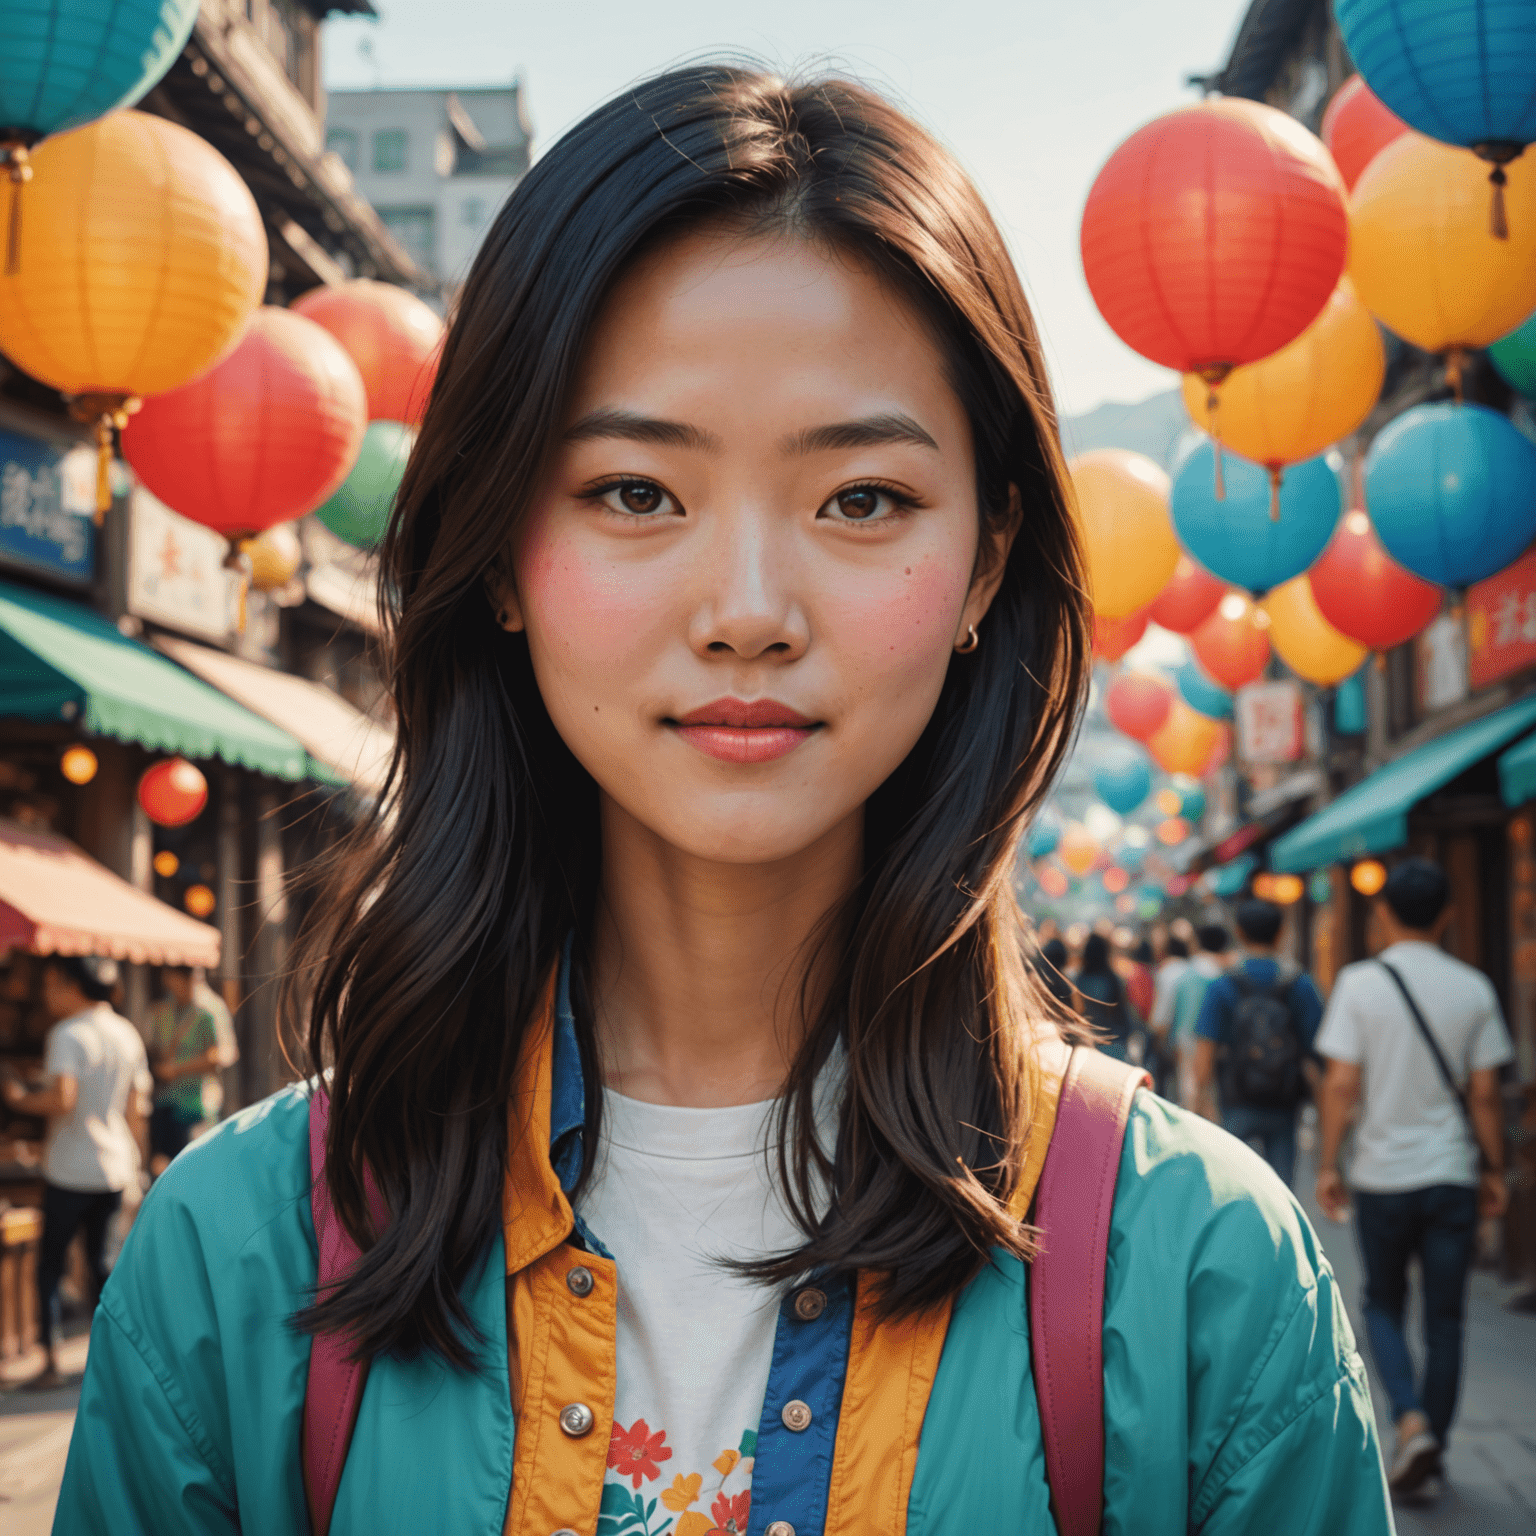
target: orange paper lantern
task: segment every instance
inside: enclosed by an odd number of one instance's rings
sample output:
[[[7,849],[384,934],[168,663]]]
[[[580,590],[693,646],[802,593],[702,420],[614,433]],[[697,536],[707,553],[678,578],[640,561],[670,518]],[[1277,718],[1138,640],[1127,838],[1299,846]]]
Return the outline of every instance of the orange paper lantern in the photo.
[[[1163,628],[1179,634],[1189,634],[1214,612],[1227,586],[1187,554],[1181,554],[1172,576],[1148,610],[1149,619]]]
[[[1094,654],[1097,659],[1107,662],[1116,662],[1143,637],[1148,624],[1148,612],[1143,608],[1123,618],[1109,618],[1096,614],[1094,618]]]
[[[1298,677],[1322,687],[1332,687],[1354,673],[1369,654],[1369,648],[1345,636],[1332,626],[1318,609],[1308,577],[1301,574],[1267,594],[1262,605],[1270,620],[1268,637],[1278,656]]]
[[[1375,96],[1359,74],[1347,79],[1332,99],[1322,119],[1320,136],[1332,155],[1347,188],[1352,189],[1366,167],[1382,149],[1409,130],[1408,125]]]
[[[1262,676],[1270,655],[1270,644],[1266,632],[1268,618],[1242,593],[1232,588],[1223,596],[1215,612],[1190,637],[1191,648],[1207,674],[1229,690],[1234,691]]]
[[[1069,822],[1065,828],[1056,855],[1075,875],[1084,876],[1097,861],[1100,853],[1100,844],[1080,822]]]
[[[1094,611],[1107,618],[1126,618],[1151,601],[1164,586],[1176,567],[1180,551],[1169,513],[1169,477],[1162,467],[1144,455],[1120,449],[1097,449],[1069,461],[1073,506],[1082,538]]]
[[[1198,778],[1208,770],[1222,743],[1228,727],[1194,710],[1181,699],[1174,698],[1164,724],[1146,741],[1147,749],[1159,766],[1169,773],[1183,773]]]

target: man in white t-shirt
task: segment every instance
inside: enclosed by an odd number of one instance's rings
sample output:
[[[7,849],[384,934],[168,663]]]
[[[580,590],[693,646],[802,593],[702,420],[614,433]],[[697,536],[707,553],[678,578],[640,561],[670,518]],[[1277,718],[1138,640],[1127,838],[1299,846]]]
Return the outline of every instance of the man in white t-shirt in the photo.
[[[56,1022],[48,1034],[45,1051],[46,1086],[29,1092],[12,1079],[2,1085],[6,1102],[15,1112],[48,1117],[48,1136],[45,1157],[44,1223],[37,1268],[40,1327],[48,1354],[47,1367],[33,1385],[52,1385],[61,1381],[56,1350],[55,1299],[68,1245],[83,1227],[87,1263],[98,1296],[105,1279],[104,1251],[108,1228],[126,1188],[140,1170],[141,1099],[153,1089],[146,1051],[138,1032],[109,1006],[119,976],[116,962],[105,958],[52,956],[44,963],[43,1003]]]
[[[1348,1200],[1337,1157],[1355,1104],[1361,1109],[1349,1175],[1366,1274],[1365,1317],[1368,1339],[1397,1424],[1397,1444],[1388,1475],[1394,1490],[1412,1492],[1438,1476],[1459,1388],[1465,1294],[1479,1216],[1500,1216],[1507,1203],[1499,1068],[1514,1057],[1494,988],[1483,974],[1446,954],[1436,943],[1449,920],[1449,883],[1437,865],[1414,857],[1394,868],[1373,908],[1378,959],[1347,966],[1338,977],[1314,1046],[1328,1063],[1320,1102],[1319,1205],[1336,1222],[1347,1215]],[[1418,1386],[1403,1330],[1409,1261],[1417,1255],[1422,1269],[1426,1365]]]

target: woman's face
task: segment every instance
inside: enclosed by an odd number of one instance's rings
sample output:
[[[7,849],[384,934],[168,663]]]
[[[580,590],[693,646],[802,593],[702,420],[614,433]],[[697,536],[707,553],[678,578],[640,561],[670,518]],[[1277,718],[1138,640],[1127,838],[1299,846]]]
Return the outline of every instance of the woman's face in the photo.
[[[933,337],[909,305],[860,263],[797,240],[699,233],[662,247],[622,279],[602,310],[582,363],[562,443],[513,551],[512,581],[503,592],[509,628],[525,628],[540,691],[559,733],[617,809],[675,848],[714,860],[757,864],[793,857],[851,819],[912,748],[930,717],[949,667],[972,664],[953,649],[982,618],[1002,572],[1004,541],[991,539],[981,561],[971,430]]]

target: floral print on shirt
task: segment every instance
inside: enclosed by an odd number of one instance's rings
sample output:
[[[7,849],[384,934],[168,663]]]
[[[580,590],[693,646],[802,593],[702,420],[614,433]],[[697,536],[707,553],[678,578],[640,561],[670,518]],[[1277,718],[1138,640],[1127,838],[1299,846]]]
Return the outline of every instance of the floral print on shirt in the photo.
[[[723,1450],[706,1472],[675,1473],[669,1485],[656,1490],[643,1485],[659,1483],[663,1477],[661,1464],[673,1458],[664,1430],[652,1430],[645,1419],[636,1419],[629,1427],[613,1424],[598,1525],[598,1536],[745,1536],[750,1512],[750,1481],[755,1453],[756,1431],[745,1431],[737,1448]]]

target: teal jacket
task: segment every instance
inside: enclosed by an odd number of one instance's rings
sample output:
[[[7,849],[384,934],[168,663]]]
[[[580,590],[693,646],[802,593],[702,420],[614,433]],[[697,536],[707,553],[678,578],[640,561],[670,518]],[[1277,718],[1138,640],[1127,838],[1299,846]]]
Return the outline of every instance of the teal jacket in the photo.
[[[1197,1531],[1226,1536],[1374,1536],[1393,1530],[1367,1383],[1331,1270],[1301,1209],[1261,1161],[1221,1130],[1142,1091],[1134,1103],[1119,1175],[1108,1255],[1104,1333],[1106,1427],[1105,1532],[1155,1536]],[[149,1194],[101,1300],[54,1530],[151,1536],[244,1531],[254,1536],[302,1536],[308,1529],[298,1445],[310,1341],[288,1325],[316,1280],[316,1248],[310,1212],[306,1094],[294,1087],[236,1116],[180,1157]],[[832,1389],[828,1429],[851,1464],[832,1472],[830,1441],[801,1465],[760,1438],[750,1536],[787,1512],[799,1536],[963,1536],[1053,1532],[1031,1366],[1026,1266],[1002,1255],[957,1297],[942,1338],[929,1340],[937,1367],[904,1412],[886,1416],[860,1357],[860,1326],[823,1333],[798,1354],[782,1320],[773,1371],[799,1371],[798,1394]],[[332,1520],[336,1536],[407,1532],[610,1536],[631,1528],[625,1512],[599,1504],[607,1426],[595,1381],[588,1396],[599,1411],[594,1461],[577,1475],[560,1465],[572,1443],[538,1432],[540,1407],[525,1404],[516,1436],[509,1369],[507,1256],[520,1231],[514,1218],[467,1285],[467,1306],[487,1341],[480,1374],[458,1374],[431,1360],[374,1362]],[[519,1489],[508,1515],[516,1454]]]

